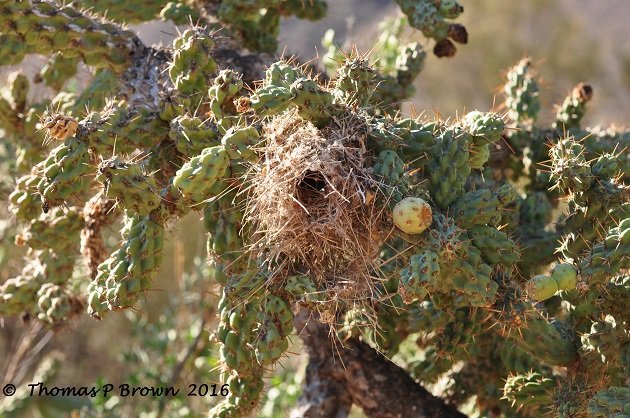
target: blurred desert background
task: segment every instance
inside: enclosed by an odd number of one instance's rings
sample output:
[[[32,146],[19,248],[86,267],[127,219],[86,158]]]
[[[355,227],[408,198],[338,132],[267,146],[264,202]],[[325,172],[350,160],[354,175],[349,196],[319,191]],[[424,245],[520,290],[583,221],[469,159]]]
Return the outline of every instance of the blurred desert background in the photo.
[[[530,56],[537,65],[542,80],[541,91],[543,123],[550,121],[554,114],[553,106],[560,103],[572,86],[584,80],[594,86],[594,96],[585,120],[586,125],[608,124],[627,125],[630,118],[630,17],[630,1],[624,0],[460,0],[466,11],[458,20],[468,28],[470,43],[458,47],[458,53],[451,59],[439,59],[428,53],[425,68],[418,78],[416,96],[402,107],[406,113],[438,113],[445,117],[452,117],[470,110],[499,109],[503,99],[500,91],[506,69],[525,56]],[[123,315],[110,314],[103,321],[97,322],[85,316],[61,331],[52,333],[14,318],[6,318],[0,322],[0,379],[9,373],[26,380],[39,359],[47,353],[58,352],[63,359],[55,380],[64,385],[92,385],[101,378],[113,382],[123,382],[133,366],[121,359],[122,353],[131,350],[139,342],[131,333],[140,320],[150,325],[166,315],[192,329],[199,325],[199,313],[193,302],[165,313],[164,308],[182,292],[186,275],[195,272],[194,260],[205,258],[205,242],[198,214],[193,214],[172,227],[173,233],[167,243],[163,267],[152,291],[137,311]],[[327,29],[334,28],[339,45],[357,45],[361,51],[368,51],[379,36],[378,25],[382,18],[399,12],[391,0],[329,0],[329,16],[318,23],[288,19],[283,22],[279,44],[285,46],[287,55],[295,54],[306,60],[325,54],[320,40]],[[147,43],[169,43],[178,30],[171,24],[151,22],[133,27]],[[20,266],[21,253],[16,249],[0,256],[0,283],[15,274]],[[179,340],[188,341],[193,337],[186,335],[164,335],[163,344],[172,344],[173,362],[177,362]],[[402,37],[405,41],[418,40],[429,52],[433,45],[409,28]],[[28,73],[39,71],[41,61],[35,57],[20,66]],[[214,289],[197,285],[197,293],[215,301]],[[283,366],[292,371],[301,361],[297,355],[285,360]],[[205,328],[214,329],[212,312],[206,312]],[[33,89],[32,95],[50,94],[42,86]],[[137,368],[151,363],[152,358],[136,360]],[[263,410],[259,417],[287,416]],[[6,241],[15,238],[6,231],[1,238]],[[212,369],[212,361],[196,365]],[[111,233],[112,245],[118,235],[114,229]],[[1,75],[6,76],[14,67],[3,69]],[[30,351],[30,355],[20,357],[15,355]],[[187,377],[181,376],[183,388]],[[298,345],[292,351],[299,353]]]

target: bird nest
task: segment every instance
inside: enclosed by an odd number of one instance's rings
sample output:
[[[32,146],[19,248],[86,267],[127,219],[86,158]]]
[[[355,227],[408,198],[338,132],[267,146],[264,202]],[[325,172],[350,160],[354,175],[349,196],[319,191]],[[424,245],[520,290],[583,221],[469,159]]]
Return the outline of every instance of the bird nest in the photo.
[[[375,261],[386,234],[383,209],[376,205],[380,188],[372,175],[372,157],[366,147],[367,128],[365,120],[358,115],[349,113],[333,119],[329,125],[320,129],[305,121],[292,111],[272,120],[266,125],[264,157],[250,175],[251,186],[247,217],[254,227],[252,250],[255,256],[263,259],[273,273],[272,280],[276,281],[292,274],[308,274],[326,296],[326,301],[365,301],[374,295],[375,272],[379,270]]]

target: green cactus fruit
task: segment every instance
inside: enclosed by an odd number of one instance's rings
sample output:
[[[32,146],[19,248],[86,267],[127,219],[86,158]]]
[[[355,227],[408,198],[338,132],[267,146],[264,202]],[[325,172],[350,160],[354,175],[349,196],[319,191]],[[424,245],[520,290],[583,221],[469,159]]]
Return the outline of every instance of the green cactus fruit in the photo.
[[[528,295],[532,300],[539,301],[551,298],[554,295],[558,292],[559,288],[558,283],[553,277],[544,275],[537,275],[532,278],[526,283],[526,291]]]
[[[432,210],[429,204],[421,198],[415,197],[408,197],[397,203],[392,212],[392,219],[397,228],[398,228],[405,233],[414,235],[423,233],[432,223]]]
[[[438,263],[438,255],[430,250],[423,250],[423,251],[411,257],[409,261],[409,266],[400,271],[400,279],[398,291],[405,303],[409,304],[415,301],[425,298],[431,289],[437,286],[440,270]]]
[[[183,165],[176,173],[173,179],[173,186],[177,188],[186,199],[194,203],[201,203],[211,195],[210,190],[215,183],[224,176],[229,165],[229,157],[228,153],[223,146],[215,146],[206,148],[198,155],[194,157]]]
[[[575,289],[577,285],[577,269],[573,265],[569,264],[558,264],[551,270],[551,276],[555,279],[558,284],[559,290],[563,290],[567,291]]]

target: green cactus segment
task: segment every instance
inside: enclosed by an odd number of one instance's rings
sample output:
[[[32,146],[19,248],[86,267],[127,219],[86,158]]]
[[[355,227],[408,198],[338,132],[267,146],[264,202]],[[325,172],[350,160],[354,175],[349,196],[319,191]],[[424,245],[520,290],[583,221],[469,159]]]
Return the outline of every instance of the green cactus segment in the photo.
[[[231,70],[221,70],[215,79],[208,92],[210,99],[210,105],[213,119],[221,131],[223,133],[232,126],[235,126],[240,118],[239,116],[229,116],[237,114],[233,101],[243,86],[243,82],[239,74]]]
[[[418,168],[422,167],[427,161],[427,154],[429,149],[434,146],[433,126],[430,124],[423,124],[417,120],[409,118],[394,120],[387,117],[374,118],[370,123],[368,137],[370,141],[369,147],[380,152],[390,150],[394,150],[411,166]]]
[[[229,156],[230,160],[254,161],[258,155],[255,150],[260,140],[260,136],[256,128],[252,126],[243,128],[233,127],[226,131],[221,141],[221,142]]]
[[[343,65],[337,69],[335,77],[335,90],[338,95],[338,101],[342,101],[349,105],[366,106],[369,102],[376,88],[377,74],[370,66],[367,60],[357,57],[353,57],[344,61]]]
[[[87,144],[74,137],[70,137],[63,144],[52,150],[47,158],[36,166],[37,171],[41,176],[40,180],[37,185],[37,189],[41,196],[43,201],[50,206],[57,206],[61,204],[72,195],[77,193],[84,189],[86,184],[83,177],[90,169],[90,159]]]
[[[260,116],[267,116],[279,114],[289,107],[292,94],[288,87],[279,87],[275,85],[268,85],[257,90],[255,94],[250,99],[250,105],[255,112]]]
[[[64,114],[68,113],[74,115],[82,114],[87,108],[91,111],[97,111],[103,109],[106,105],[108,99],[114,96],[118,90],[118,79],[116,74],[108,69],[103,68],[96,71],[89,83],[83,91],[70,102],[65,104],[60,107],[59,111]]]
[[[580,275],[591,283],[605,283],[607,279],[612,277],[620,271],[630,268],[630,218],[626,218],[620,222],[619,226],[611,229],[603,241],[595,245],[588,257],[585,257],[580,264]]]
[[[520,251],[516,243],[509,238],[507,234],[491,226],[477,225],[467,229],[467,234],[471,239],[474,246],[480,250],[483,258],[486,262],[493,266],[500,266],[510,271],[520,257]]]
[[[274,295],[268,295],[262,304],[263,310],[259,316],[259,325],[255,331],[258,336],[255,352],[256,358],[260,365],[269,365],[275,363],[283,353],[287,351],[289,346],[288,335],[293,331],[293,314],[290,306],[286,301],[279,297]]]
[[[288,347],[286,337],[292,330],[292,312],[287,302],[277,296],[266,293],[264,276],[255,271],[249,271],[242,274],[232,275],[225,286],[219,305],[220,322],[216,334],[220,344],[220,359],[225,368],[226,383],[230,386],[230,393],[226,399],[211,410],[209,417],[233,417],[246,416],[256,407],[263,388],[263,369],[260,364],[268,365],[277,360]]]
[[[514,406],[519,408],[530,407],[549,406],[552,402],[553,391],[556,389],[557,383],[553,380],[538,372],[529,372],[531,373],[513,375],[509,376],[505,383],[503,390],[504,398],[510,402]]]
[[[524,58],[517,65],[510,69],[507,75],[507,81],[504,87],[504,91],[506,96],[506,106],[508,110],[508,116],[514,123],[531,123],[536,121],[540,109],[539,88],[534,74],[531,69],[531,62],[529,58]]]
[[[396,61],[396,80],[400,86],[405,87],[405,88],[411,86],[424,67],[424,63],[426,58],[426,53],[418,42],[414,42],[404,46],[400,51]],[[409,97],[414,93],[412,92],[406,97],[408,97]]]
[[[388,197],[388,203],[390,207],[399,202],[409,193],[409,180],[405,174],[405,167],[404,162],[394,150],[385,150],[380,152],[373,167],[373,173],[376,178],[381,181],[383,191],[384,195]]]
[[[409,261],[409,265],[400,272],[400,279],[398,291],[405,303],[409,304],[415,301],[424,299],[432,288],[439,288],[440,268],[438,262],[438,255],[430,250],[425,250],[412,256]]]
[[[468,163],[472,169],[481,169],[486,163],[490,156],[490,145],[499,141],[505,128],[505,124],[501,118],[494,113],[484,113],[476,111],[466,114],[461,123],[463,128],[472,135],[471,145],[469,151],[470,156]]]
[[[323,0],[316,0],[305,2],[298,0],[287,0],[283,1],[273,0],[228,0],[222,1],[218,11],[218,18],[228,24],[242,37],[244,47],[254,50],[272,53],[276,51],[280,20],[280,16],[295,16],[300,19],[316,20],[320,19],[326,14],[327,6]]]
[[[46,284],[63,287],[72,276],[73,269],[78,251],[79,234],[83,226],[83,220],[79,208],[75,207],[53,209],[32,219],[25,230],[20,234],[16,236],[16,244],[30,247],[29,260],[19,275],[6,281],[0,288],[0,315],[15,315],[23,313],[29,313],[34,315],[43,314],[41,320],[51,326],[59,324],[68,318],[63,312],[68,312],[66,308],[70,309],[72,313],[76,313],[80,304],[75,297],[66,292],[68,299],[54,303],[55,307],[42,301],[42,307],[38,311],[38,291],[43,292],[42,286]],[[71,305],[72,310],[67,306],[66,302]]]
[[[475,225],[493,224],[497,224],[500,220],[503,209],[516,198],[516,189],[508,183],[499,188],[494,192],[488,189],[482,189],[475,191],[466,193],[454,203],[451,209],[456,222],[463,228],[468,228]]]
[[[435,145],[429,150],[430,160],[428,164],[429,184],[429,189],[433,198],[440,208],[445,210],[464,194],[464,186],[467,178],[471,171],[471,168],[468,162],[470,158],[470,146],[471,136],[465,132],[457,128],[450,128],[437,137]]]
[[[328,91],[323,89],[316,81],[302,77],[296,80],[290,87],[291,99],[291,103],[297,107],[298,113],[303,119],[310,121],[317,127],[321,127],[327,124],[331,120],[331,116],[335,115],[340,111],[333,105],[334,99],[334,95]]]
[[[29,92],[29,82],[27,77],[22,72],[17,71],[10,74],[7,81],[7,89],[3,92],[2,96],[5,96],[6,104],[3,105],[3,110],[9,113],[18,112],[22,112],[26,110],[27,100],[27,96]]]
[[[284,286],[284,290],[289,293],[294,300],[306,306],[313,307],[319,302],[324,302],[324,294],[316,285],[310,277],[301,275],[294,275],[289,277],[288,277]]]
[[[211,54],[215,46],[212,36],[202,29],[197,27],[188,29],[173,41],[173,53],[172,60],[168,69],[169,76],[179,93],[186,95],[193,95],[202,92],[206,92],[209,86],[209,82],[217,69],[217,65]]]
[[[168,125],[162,120],[156,112],[144,107],[136,107],[130,108],[125,101],[110,102],[107,107],[100,112],[93,112],[80,122],[80,130],[81,136],[90,146],[95,148],[102,155],[111,155],[115,152],[122,154],[131,153],[139,148],[149,148],[167,137],[169,130]]]
[[[559,140],[551,149],[550,153],[552,164],[551,180],[555,181],[556,186],[561,192],[568,193],[574,193],[583,192],[589,189],[593,181],[593,176],[589,165],[586,160],[586,156],[584,147],[572,138]]]
[[[582,344],[582,348],[587,352],[596,353],[602,363],[611,369],[630,366],[628,358],[624,358],[624,353],[628,353],[630,349],[630,330],[622,323],[618,324],[614,317],[608,315],[602,320],[593,322],[588,333],[583,334],[581,338]]]
[[[158,188],[154,178],[148,176],[141,165],[123,162],[117,157],[100,162],[96,179],[103,184],[105,192],[104,196],[114,200],[131,215],[146,216],[160,205],[160,198],[158,194]]]
[[[160,18],[163,20],[170,20],[179,25],[183,25],[189,23],[190,21],[195,22],[200,20],[200,15],[198,10],[182,2],[172,2],[174,1],[166,3],[160,12]]]
[[[177,151],[183,155],[189,157],[200,154],[203,149],[209,147],[216,146],[220,144],[218,128],[212,124],[197,117],[192,117],[185,115],[174,118],[170,123],[169,138],[174,141]]]
[[[591,86],[585,83],[581,83],[574,87],[570,94],[565,99],[563,103],[558,109],[556,116],[556,120],[554,127],[561,130],[567,130],[578,129],[585,112],[586,103],[591,100],[593,94],[593,90]]]
[[[413,83],[423,68],[426,54],[422,48],[418,43],[414,42],[400,48],[394,71],[390,74],[378,75],[377,80],[378,84],[372,98],[371,102],[381,107],[376,113],[389,114],[394,114],[400,107],[403,101],[413,97],[415,90]]]
[[[24,221],[37,218],[41,210],[42,201],[37,191],[37,184],[41,181],[39,177],[33,174],[28,174],[17,179],[14,191],[9,195],[10,207],[11,211],[19,220]]]
[[[43,322],[52,325],[60,324],[68,320],[81,307],[81,303],[70,293],[62,286],[57,285],[50,283],[46,283],[37,291],[37,299],[38,319]]]
[[[450,270],[442,269],[442,279],[450,278],[454,289],[464,294],[468,303],[472,306],[479,307],[485,307],[490,305],[494,300],[497,294],[498,286],[496,282],[492,280],[492,268],[481,260],[481,253],[476,247],[470,246],[461,259],[457,260]]]
[[[438,2],[430,0],[396,0],[402,11],[408,18],[409,24],[413,27],[422,31],[423,35],[429,38],[435,39],[437,43],[434,49],[434,53],[439,57],[449,57],[454,55],[457,50],[451,40],[460,43],[467,43],[467,33],[465,29],[462,25],[449,23],[448,20],[456,19],[463,11],[463,7],[455,0],[442,1]]]
[[[197,204],[202,202],[211,196],[211,189],[213,185],[225,175],[228,169],[230,160],[229,155],[223,146],[215,146],[206,148],[199,154],[186,163],[178,170],[173,178],[173,186],[179,190],[186,200],[192,203]]]
[[[575,361],[578,353],[573,341],[569,336],[565,335],[561,327],[551,323],[532,312],[518,331],[512,330],[510,334],[510,338],[519,348],[545,363],[551,366],[565,366]]]
[[[584,251],[588,249],[592,246],[593,241],[597,240],[605,231],[603,225],[608,217],[608,212],[598,203],[583,209],[578,207],[568,216],[563,218],[559,228],[563,233],[559,249],[566,258],[576,258]],[[575,205],[570,204],[570,207],[575,207]]]
[[[41,270],[43,266],[31,263],[25,266],[20,275],[6,280],[0,287],[0,316],[18,315],[24,312],[28,312],[37,302],[37,292],[44,280]]]
[[[61,90],[66,81],[75,76],[77,72],[77,66],[79,61],[78,57],[66,58],[62,52],[57,52],[49,59],[48,63],[44,66],[36,77],[37,80],[41,80],[43,83],[57,91]]]
[[[595,393],[597,394],[588,402],[587,418],[606,418],[610,417],[621,418],[625,418],[630,417],[630,388],[626,387],[611,387],[606,390]]]
[[[133,307],[149,288],[161,263],[164,238],[164,226],[154,222],[150,216],[131,216],[126,219],[124,227],[121,232],[123,240],[121,247],[113,252],[111,256],[98,267],[98,273],[95,279],[88,287],[88,313],[95,318],[100,318],[107,310],[116,311]]]
[[[235,271],[237,267],[236,259],[242,258],[240,252],[244,245],[241,229],[243,224],[243,215],[242,206],[227,199],[228,195],[232,197],[233,193],[229,193],[225,199],[217,199],[205,205],[204,212],[204,225],[209,234],[207,245],[208,254],[220,256],[221,260],[229,262],[231,272]]]
[[[110,0],[106,2],[95,0],[79,0],[72,3],[81,9],[87,9],[113,20],[117,22],[130,24],[146,22],[155,19],[159,14],[161,10],[167,2],[164,0],[144,0],[140,1],[118,0]]]
[[[324,88],[315,80],[305,77],[297,77],[301,72],[282,62],[274,64],[267,70],[264,84],[249,99],[249,106],[260,116],[278,115],[290,107],[295,106],[300,117],[311,122],[316,126],[321,128],[330,122],[332,116],[338,116],[344,108],[336,101],[335,95],[342,97],[342,93],[336,90],[330,91]]]
[[[4,2],[3,11],[0,17],[0,30],[5,36],[0,56],[11,57],[7,60],[2,60],[3,63],[19,63],[29,53],[48,55],[52,52],[62,52],[67,59],[79,57],[88,65],[100,68],[105,67],[119,73],[124,71],[131,62],[132,53],[139,42],[132,32],[120,29],[116,26],[81,12],[71,5],[61,6],[51,1],[30,0],[17,2]],[[23,19],[26,14],[29,19]]]
[[[77,238],[83,226],[83,220],[80,212],[77,207],[71,207],[69,208],[56,208],[30,221],[27,229],[21,234],[17,236],[18,243],[37,250],[52,250],[60,256],[65,255],[70,255],[78,249],[78,244],[70,240],[70,238]]]

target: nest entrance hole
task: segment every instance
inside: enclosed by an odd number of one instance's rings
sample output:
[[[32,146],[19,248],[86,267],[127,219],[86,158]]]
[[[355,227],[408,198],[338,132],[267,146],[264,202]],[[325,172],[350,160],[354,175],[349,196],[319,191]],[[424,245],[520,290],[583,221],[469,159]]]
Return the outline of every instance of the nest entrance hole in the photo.
[[[309,170],[304,173],[304,175],[297,185],[297,199],[306,207],[318,206],[322,204],[325,197],[328,192],[329,187],[324,177],[320,172]]]

